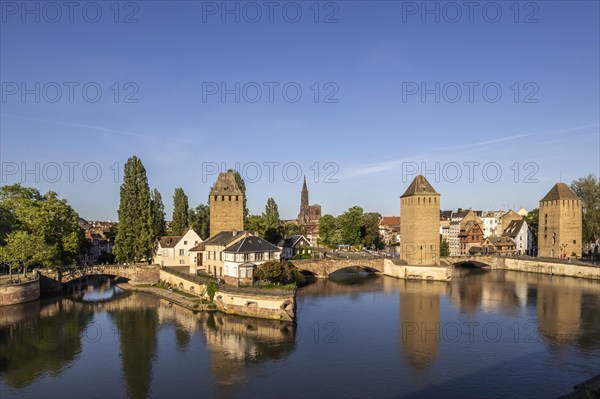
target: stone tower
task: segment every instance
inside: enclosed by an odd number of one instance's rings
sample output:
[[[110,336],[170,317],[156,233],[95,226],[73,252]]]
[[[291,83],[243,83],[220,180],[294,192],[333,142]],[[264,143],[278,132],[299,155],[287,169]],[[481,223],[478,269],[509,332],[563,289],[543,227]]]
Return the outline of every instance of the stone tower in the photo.
[[[401,219],[400,223],[401,245],[400,257],[410,265],[440,265],[440,259],[439,245],[440,241],[440,194],[436,192],[424,176],[418,174],[400,199],[400,209]]]
[[[582,203],[579,197],[564,183],[557,183],[539,203],[538,255],[541,257],[570,257],[574,252],[577,257],[581,256],[582,248]]]
[[[210,236],[212,237],[222,231],[229,230],[235,230],[240,231],[244,230],[244,219],[243,202],[244,196],[241,190],[238,186],[233,172],[222,172],[213,186],[209,195],[210,215]]]

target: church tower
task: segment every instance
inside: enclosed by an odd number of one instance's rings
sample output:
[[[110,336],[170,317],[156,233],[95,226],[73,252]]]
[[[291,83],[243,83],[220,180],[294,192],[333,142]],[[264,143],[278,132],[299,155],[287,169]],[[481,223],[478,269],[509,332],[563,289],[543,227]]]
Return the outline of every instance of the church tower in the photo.
[[[301,199],[300,212],[298,218],[299,223],[302,224],[309,223],[310,219],[309,196],[306,182],[306,178],[304,176],[304,181],[303,186],[301,192]]]
[[[418,174],[400,199],[400,210],[401,218],[400,223],[401,245],[400,258],[410,265],[440,265],[440,194],[436,192],[424,176]]]
[[[209,197],[210,215],[210,236],[212,237],[222,231],[229,230],[244,231],[244,219],[243,202],[244,196],[241,190],[238,186],[233,172],[221,172],[211,190]]]
[[[571,257],[573,253],[578,257],[581,257],[582,247],[582,203],[579,197],[564,183],[557,183],[539,203],[538,255],[541,257]]]

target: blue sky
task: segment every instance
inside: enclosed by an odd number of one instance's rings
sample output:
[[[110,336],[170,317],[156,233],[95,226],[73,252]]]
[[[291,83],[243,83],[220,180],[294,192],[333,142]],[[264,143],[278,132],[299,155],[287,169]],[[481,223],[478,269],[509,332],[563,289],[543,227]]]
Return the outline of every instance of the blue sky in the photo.
[[[118,15],[112,1],[82,2],[70,15],[62,3],[25,2],[33,13],[23,14],[22,3],[2,1],[0,48],[2,185],[18,182],[45,191],[51,189],[68,199],[81,216],[90,219],[116,219],[120,177],[114,175],[131,155],[140,156],[147,170],[150,186],[161,190],[169,219],[174,188],[183,187],[193,207],[206,201],[215,164],[242,168],[246,174],[250,213],[261,213],[268,197],[276,198],[282,218],[294,218],[298,212],[302,174],[307,175],[311,203],[320,203],[324,213],[338,214],[354,204],[387,215],[399,215],[399,199],[417,170],[428,169],[427,177],[442,195],[442,208],[471,207],[481,209],[533,208],[554,183],[599,173],[600,161],[600,26],[600,10],[598,1],[563,1],[511,2],[480,2],[470,17],[464,3],[426,2],[429,10],[439,9],[439,22],[417,2],[369,1],[299,2],[277,2],[270,22],[265,2],[227,2],[227,7],[240,13],[227,14],[219,2],[181,1],[119,2]],[[297,9],[303,13],[294,24]],[[269,180],[269,164],[275,173]],[[223,87],[231,92],[221,97]]]

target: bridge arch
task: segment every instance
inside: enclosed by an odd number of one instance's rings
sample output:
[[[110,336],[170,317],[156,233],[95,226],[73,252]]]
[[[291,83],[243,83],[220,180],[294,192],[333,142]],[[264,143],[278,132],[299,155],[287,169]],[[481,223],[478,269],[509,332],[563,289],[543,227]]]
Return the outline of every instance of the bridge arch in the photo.
[[[317,277],[328,277],[334,273],[347,268],[359,268],[372,273],[381,273],[383,270],[383,259],[379,258],[373,259],[331,259],[309,260],[302,260],[292,261],[299,271],[306,275],[313,275]]]

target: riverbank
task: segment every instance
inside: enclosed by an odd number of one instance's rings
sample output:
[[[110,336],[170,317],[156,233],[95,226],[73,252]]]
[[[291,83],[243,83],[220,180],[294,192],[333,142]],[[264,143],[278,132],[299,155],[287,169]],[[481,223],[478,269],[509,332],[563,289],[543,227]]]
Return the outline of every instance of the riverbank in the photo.
[[[175,292],[171,292],[163,288],[147,285],[132,285],[128,283],[115,283],[115,285],[124,290],[128,291],[149,293],[158,296],[184,308],[194,311],[204,311],[213,312],[217,310],[216,306],[213,304],[205,304],[201,303],[201,298],[188,296]]]

